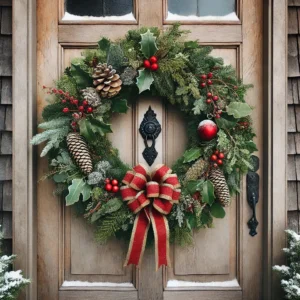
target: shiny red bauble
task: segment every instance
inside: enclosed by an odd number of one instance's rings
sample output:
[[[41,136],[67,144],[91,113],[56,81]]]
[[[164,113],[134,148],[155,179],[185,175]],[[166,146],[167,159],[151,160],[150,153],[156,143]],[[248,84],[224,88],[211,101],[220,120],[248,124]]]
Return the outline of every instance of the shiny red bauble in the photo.
[[[149,59],[150,63],[152,64],[157,63],[157,58],[155,56],[151,56]]]
[[[113,186],[111,191],[114,193],[117,193],[119,191],[119,187],[115,185],[116,186]]]
[[[113,186],[117,186],[118,185],[118,181],[115,179],[114,178],[111,182],[111,183]]]
[[[145,68],[148,68],[146,69],[150,68],[151,64],[149,60],[144,60],[144,64],[143,62]]]
[[[112,190],[113,186],[110,184],[106,184],[105,186],[105,190],[109,192]]]
[[[157,63],[155,63],[151,65],[150,68],[152,71],[156,71],[159,67]]]
[[[213,121],[209,120],[205,120],[201,122],[200,123],[198,127],[198,134],[201,139],[201,140],[208,141],[209,141],[216,137],[218,129],[216,124]]]

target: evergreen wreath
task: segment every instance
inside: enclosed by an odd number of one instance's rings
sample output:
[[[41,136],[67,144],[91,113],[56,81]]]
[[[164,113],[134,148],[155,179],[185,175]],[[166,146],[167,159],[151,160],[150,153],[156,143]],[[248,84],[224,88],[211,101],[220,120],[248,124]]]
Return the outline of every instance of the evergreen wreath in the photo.
[[[113,113],[126,113],[129,105],[137,101],[141,93],[160,97],[178,108],[186,118],[186,124],[188,140],[185,151],[172,167],[173,173],[177,174],[181,187],[181,193],[178,205],[174,205],[167,217],[170,230],[170,241],[181,245],[192,244],[192,230],[213,226],[213,218],[224,218],[225,214],[224,206],[230,205],[230,196],[239,191],[241,175],[252,169],[251,154],[257,150],[253,138],[255,137],[250,116],[252,109],[245,101],[245,94],[250,85],[245,85],[236,76],[232,66],[224,64],[222,59],[210,56],[212,48],[199,46],[198,41],[185,41],[185,35],[189,32],[181,30],[178,23],[163,32],[156,28],[143,28],[128,31],[124,39],[112,41],[104,37],[98,43],[98,49],[85,51],[83,57],[74,59],[57,82],[55,88],[43,87],[47,91],[49,104],[44,108],[42,115],[44,122],[38,126],[45,131],[36,135],[31,142],[35,145],[47,141],[40,156],[48,156],[50,172],[43,177],[52,179],[58,184],[54,194],[64,196],[67,206],[74,205],[79,213],[89,222],[96,225],[95,237],[98,242],[103,243],[115,236],[129,240],[135,219],[134,214],[122,199],[120,188],[120,183],[131,168],[120,159],[118,150],[114,148],[107,137],[111,133],[110,120]],[[147,243],[154,239],[148,238]]]

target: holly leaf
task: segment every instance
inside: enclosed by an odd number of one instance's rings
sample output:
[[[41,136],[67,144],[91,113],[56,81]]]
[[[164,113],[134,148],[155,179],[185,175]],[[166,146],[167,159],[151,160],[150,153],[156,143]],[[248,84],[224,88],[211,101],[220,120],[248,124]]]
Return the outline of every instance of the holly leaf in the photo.
[[[143,54],[146,58],[148,58],[154,55],[158,49],[156,43],[156,38],[152,32],[148,29],[147,33],[141,34],[141,43],[140,41],[141,46],[141,50]]]
[[[230,129],[236,126],[237,121],[236,120],[233,116],[230,116],[226,113],[222,113],[222,117],[218,119],[216,119],[217,126],[220,128],[225,129]]]
[[[200,148],[191,148],[193,149],[186,150],[184,154],[183,155],[184,159],[183,163],[188,163],[197,159],[201,156],[202,152]]]
[[[96,221],[101,217],[107,214],[110,214],[120,209],[123,204],[123,203],[120,199],[116,198],[112,198],[114,199],[111,199],[107,202],[102,205],[101,209],[92,215],[91,220],[92,223]]]
[[[210,211],[212,216],[216,218],[224,218],[226,214],[225,210],[224,209],[219,203],[214,203],[211,207]]]
[[[107,52],[110,47],[110,43],[111,44],[110,40],[104,37],[102,39],[98,41],[98,46],[100,50],[105,51]]]
[[[204,180],[192,180],[194,181],[189,181],[187,184],[187,189],[192,196],[196,191],[201,191],[202,189],[202,185],[203,187]]]
[[[139,70],[139,75],[137,79],[137,85],[139,89],[139,94],[146,90],[150,90],[150,87],[154,80],[152,74],[149,70]]]
[[[202,201],[205,203],[209,204],[211,206],[213,203],[215,199],[214,192],[214,187],[211,181],[208,180],[203,183],[203,184],[201,192],[202,197]]]
[[[127,105],[127,100],[125,99],[113,99],[112,102],[112,110],[113,112],[122,113],[126,113],[129,107]]]
[[[93,86],[93,82],[91,77],[88,73],[81,69],[80,65],[72,62],[70,71],[73,78],[75,79],[78,89],[86,89],[84,88],[89,87]]]
[[[61,172],[63,173],[58,173],[53,176],[53,180],[57,183],[61,183],[65,181],[68,177],[68,174],[65,172]]]
[[[246,144],[245,145],[247,148],[251,153],[256,151],[258,150],[256,144],[252,141],[248,141],[244,143]]]
[[[199,48],[199,45],[197,41],[188,41],[184,43],[185,50],[186,49],[194,49]]]
[[[99,134],[103,137],[106,133],[110,133],[112,132],[110,124],[107,124],[100,120],[92,117],[88,117],[88,118],[81,119],[79,122],[80,134],[85,137],[88,141],[92,141],[93,139],[97,138],[97,134]]]
[[[89,199],[90,197],[91,187],[85,183],[86,182],[82,179],[73,179],[72,182],[72,184],[68,187],[69,193],[66,197],[66,205],[69,206],[79,201],[80,197],[81,193],[82,195],[82,200],[85,201]]]
[[[233,115],[233,117],[237,119],[248,116],[251,113],[252,109],[247,103],[237,102],[231,102],[227,107],[227,109],[226,110],[228,115]]]

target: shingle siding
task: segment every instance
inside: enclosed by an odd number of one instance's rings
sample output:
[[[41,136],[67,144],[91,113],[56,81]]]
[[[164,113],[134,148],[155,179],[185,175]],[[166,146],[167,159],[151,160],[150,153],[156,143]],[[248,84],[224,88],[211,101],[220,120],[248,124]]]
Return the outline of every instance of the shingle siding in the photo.
[[[4,241],[2,245],[2,252],[9,254],[12,252],[12,174],[12,76],[12,11],[11,0],[0,0],[0,224],[1,224],[4,237]]]

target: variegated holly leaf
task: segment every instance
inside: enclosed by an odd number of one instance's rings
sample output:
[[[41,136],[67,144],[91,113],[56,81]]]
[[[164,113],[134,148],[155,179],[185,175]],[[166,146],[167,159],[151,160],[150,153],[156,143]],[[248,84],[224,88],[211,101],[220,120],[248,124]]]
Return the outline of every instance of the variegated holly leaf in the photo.
[[[154,80],[152,74],[149,70],[139,70],[139,75],[137,79],[137,85],[139,89],[139,93],[141,94],[142,92],[146,90],[150,90],[150,87]]]
[[[141,34],[141,43],[140,41],[141,46],[141,50],[143,54],[146,58],[148,58],[154,55],[158,49],[156,43],[156,38],[152,32],[148,29],[147,33]]]

